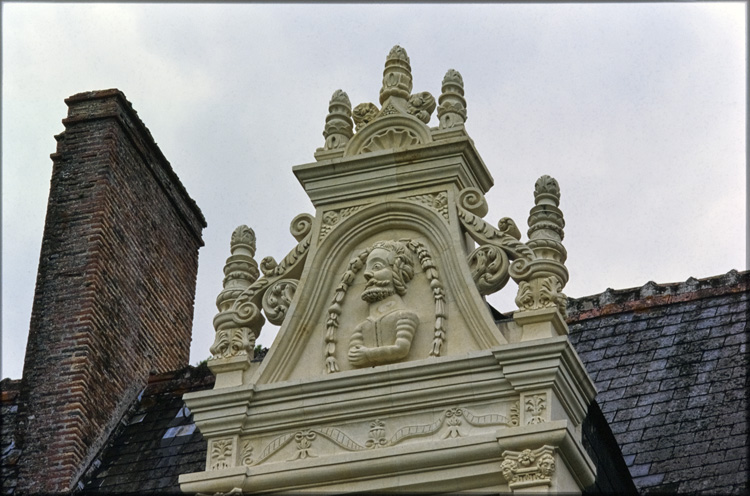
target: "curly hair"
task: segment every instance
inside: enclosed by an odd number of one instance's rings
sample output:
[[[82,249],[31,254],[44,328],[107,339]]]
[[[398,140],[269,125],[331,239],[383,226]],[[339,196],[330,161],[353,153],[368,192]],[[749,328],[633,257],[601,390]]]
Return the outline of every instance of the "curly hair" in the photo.
[[[394,275],[393,280],[396,291],[401,297],[406,294],[406,284],[411,280],[414,275],[414,263],[410,252],[404,243],[397,241],[385,240],[383,241],[378,241],[371,247],[370,252],[377,248],[383,249],[394,254],[394,259],[391,267]]]

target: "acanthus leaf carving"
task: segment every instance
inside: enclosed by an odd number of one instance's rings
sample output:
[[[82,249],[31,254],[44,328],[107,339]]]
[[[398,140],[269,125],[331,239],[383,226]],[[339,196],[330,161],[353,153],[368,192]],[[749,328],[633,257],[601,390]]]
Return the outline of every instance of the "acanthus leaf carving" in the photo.
[[[447,194],[444,190],[440,192],[409,196],[404,198],[404,200],[411,201],[424,205],[435,210],[443,217],[447,220],[449,219],[448,206],[448,199]]]
[[[209,469],[212,470],[219,470],[231,467],[233,464],[231,459],[234,448],[233,440],[230,438],[211,441],[211,445]]]
[[[321,240],[327,236],[339,223],[356,212],[362,209],[366,205],[362,204],[344,208],[337,210],[331,210],[327,211],[323,214],[319,238]]]

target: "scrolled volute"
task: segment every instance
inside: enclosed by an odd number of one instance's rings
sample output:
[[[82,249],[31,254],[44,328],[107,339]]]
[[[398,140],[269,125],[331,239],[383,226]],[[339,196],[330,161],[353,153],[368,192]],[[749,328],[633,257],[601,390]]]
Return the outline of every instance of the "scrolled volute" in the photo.
[[[492,245],[483,245],[474,250],[468,257],[470,270],[475,283],[481,295],[488,295],[498,291],[506,285],[510,277],[509,272],[509,262],[508,257],[502,248]]]
[[[472,187],[468,187],[459,192],[458,201],[459,206],[471,213],[480,217],[484,217],[488,212],[488,205],[482,192],[478,188]]]
[[[263,310],[270,323],[276,325],[280,325],[283,321],[287,313],[292,301],[298,285],[298,281],[293,279],[281,279],[270,285],[265,292],[262,300]]]

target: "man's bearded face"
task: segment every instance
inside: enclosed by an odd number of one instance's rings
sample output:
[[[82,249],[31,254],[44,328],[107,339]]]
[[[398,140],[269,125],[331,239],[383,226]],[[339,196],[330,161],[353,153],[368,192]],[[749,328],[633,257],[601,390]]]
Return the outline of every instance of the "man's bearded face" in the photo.
[[[366,281],[366,285],[361,297],[365,302],[372,303],[380,301],[396,293],[393,278],[392,264],[394,255],[390,251],[379,248],[375,248],[369,255],[366,263],[364,275]]]

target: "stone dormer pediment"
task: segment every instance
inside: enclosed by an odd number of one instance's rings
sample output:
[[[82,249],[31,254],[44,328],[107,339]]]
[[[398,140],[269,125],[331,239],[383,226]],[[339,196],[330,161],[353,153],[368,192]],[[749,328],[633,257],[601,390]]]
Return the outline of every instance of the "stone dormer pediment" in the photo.
[[[217,298],[216,335],[209,366],[216,375],[215,389],[185,398],[209,444],[206,472],[181,476],[183,490],[197,492],[315,489],[325,491],[393,490],[528,489],[585,487],[592,478],[592,465],[582,449],[577,433],[594,390],[566,337],[564,285],[567,281],[559,185],[547,175],[536,182],[526,243],[514,221],[504,217],[494,226],[483,219],[489,213],[484,195],[494,182],[465,128],[466,112],[462,78],[456,70],[447,71],[437,103],[429,92],[413,92],[411,71],[406,50],[397,46],[387,55],[378,105],[363,102],[353,108],[346,93],[338,89],[331,98],[324,128],[325,145],[315,152],[315,161],[292,168],[315,207],[315,214],[299,214],[289,228],[297,244],[280,262],[270,257],[255,261],[255,235],[246,225],[233,233],[223,290]],[[517,313],[497,323],[484,297],[505,287],[511,279],[518,284]],[[253,360],[254,344],[266,320],[281,327],[262,364]],[[439,125],[429,128],[430,115],[437,107]]]

